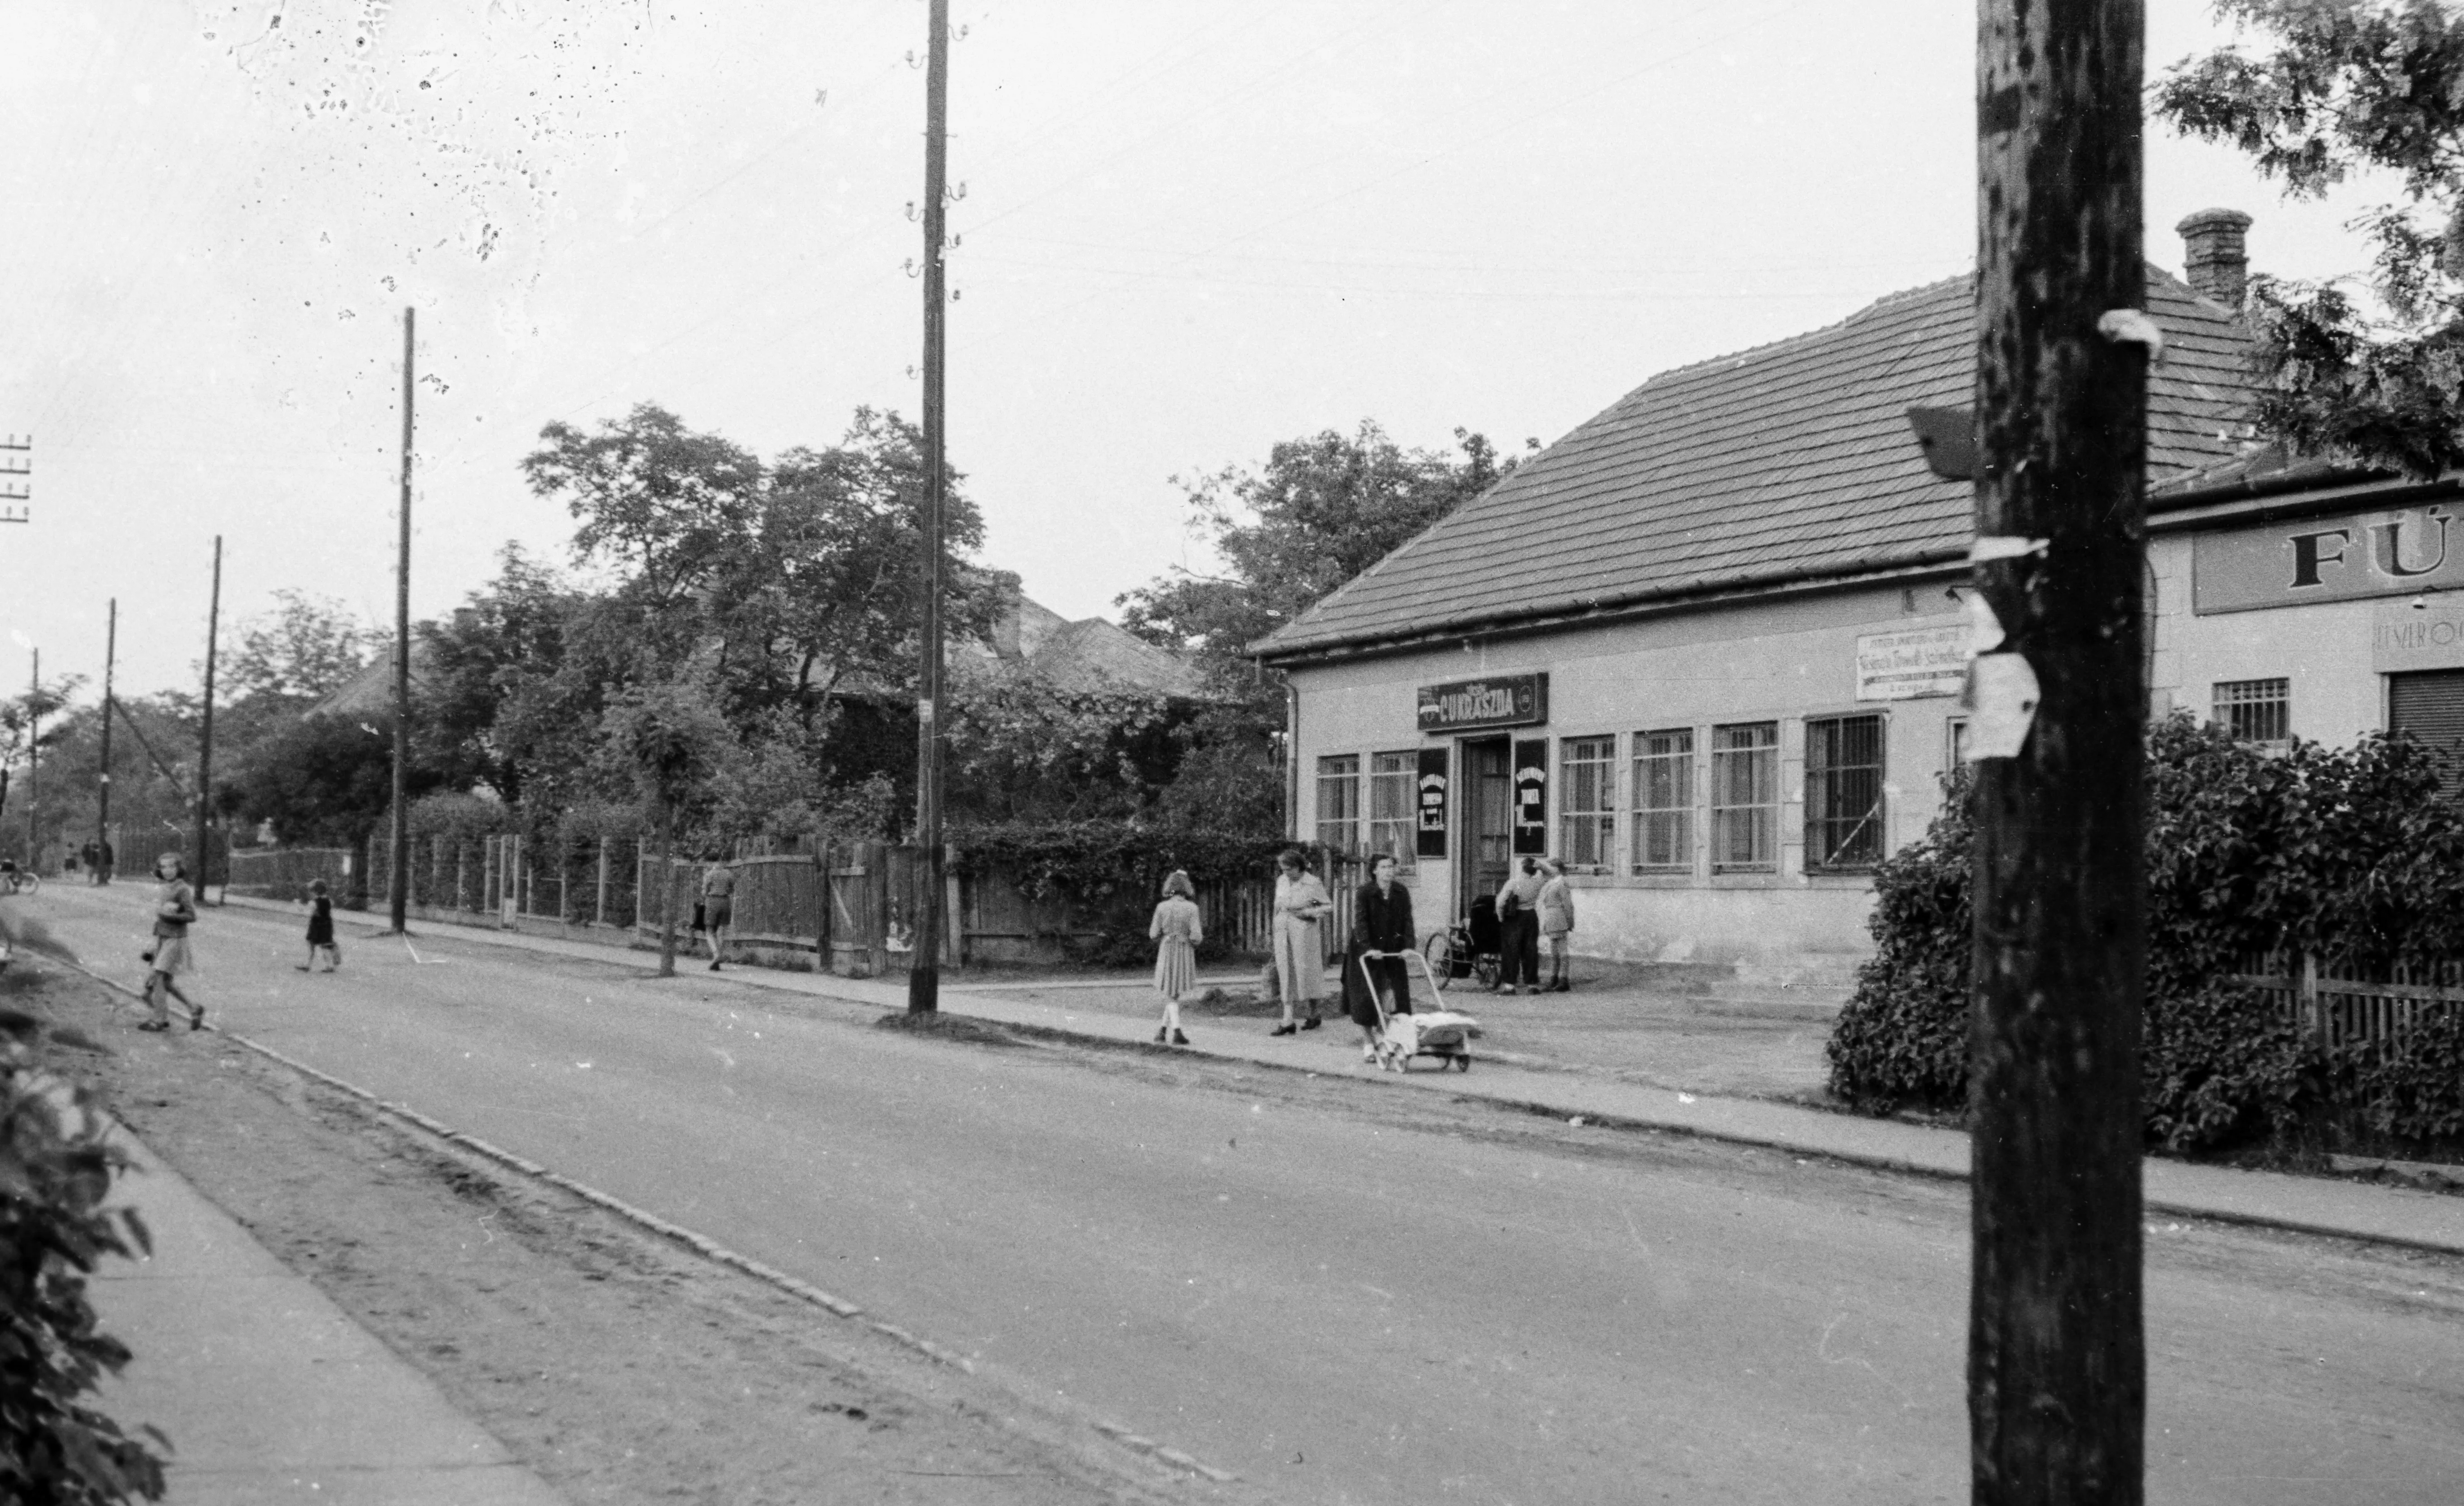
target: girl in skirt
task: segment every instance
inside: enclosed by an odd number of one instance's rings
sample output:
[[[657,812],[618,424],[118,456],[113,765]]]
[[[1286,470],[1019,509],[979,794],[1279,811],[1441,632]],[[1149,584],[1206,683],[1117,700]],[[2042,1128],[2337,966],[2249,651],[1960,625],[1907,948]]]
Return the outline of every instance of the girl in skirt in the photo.
[[[339,948],[335,940],[332,908],[327,883],[320,879],[311,882],[308,902],[310,916],[306,935],[308,960],[297,967],[297,971],[314,971],[320,952],[328,961],[327,971],[338,971],[340,964]]]
[[[169,1029],[168,999],[175,996],[190,1011],[189,1029],[201,1029],[207,1012],[177,988],[175,977],[190,969],[187,929],[196,917],[193,892],[186,880],[184,858],[178,853],[163,853],[158,859],[156,874],[160,882],[153,924],[154,945],[143,956],[150,966],[144,991],[151,1016],[136,1028],[159,1033]]]
[[[1155,986],[1163,998],[1162,1021],[1155,1037],[1156,1043],[1191,1044],[1179,1026],[1179,995],[1195,988],[1197,981],[1196,945],[1202,940],[1202,927],[1193,884],[1185,871],[1176,870],[1164,882],[1162,898],[1151,921],[1150,937],[1158,941]]]

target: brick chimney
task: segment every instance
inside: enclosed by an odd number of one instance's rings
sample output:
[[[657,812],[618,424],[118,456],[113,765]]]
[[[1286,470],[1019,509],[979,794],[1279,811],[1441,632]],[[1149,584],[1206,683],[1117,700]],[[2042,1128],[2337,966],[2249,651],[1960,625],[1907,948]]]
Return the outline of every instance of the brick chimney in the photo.
[[[2248,280],[2248,259],[2245,248],[2245,232],[2253,221],[2249,215],[2233,209],[2217,207],[2193,211],[2175,226],[2185,242],[2185,279],[2199,295],[2236,312],[2242,307]]]

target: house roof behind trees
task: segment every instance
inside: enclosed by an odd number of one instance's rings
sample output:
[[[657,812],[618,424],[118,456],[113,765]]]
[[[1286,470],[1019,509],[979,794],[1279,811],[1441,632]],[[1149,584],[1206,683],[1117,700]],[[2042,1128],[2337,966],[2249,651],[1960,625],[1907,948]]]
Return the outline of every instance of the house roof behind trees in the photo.
[[[1964,275],[1885,297],[1827,329],[1659,374],[1256,645],[1270,664],[1337,650],[1581,616],[1619,606],[1959,557],[1972,539],[1972,483],[1936,476],[1910,431],[1909,407],[1969,408],[1976,358],[1971,277]],[[2250,338],[2231,312],[2151,265],[2146,308],[2167,334],[2166,359],[2151,371],[2147,413],[2150,483],[2233,460],[2244,451],[2252,373]]]
[[[328,716],[390,716],[394,709],[394,658],[389,648],[300,714],[304,717]],[[429,644],[414,636],[411,648],[410,678],[415,688],[433,674],[433,651]]]

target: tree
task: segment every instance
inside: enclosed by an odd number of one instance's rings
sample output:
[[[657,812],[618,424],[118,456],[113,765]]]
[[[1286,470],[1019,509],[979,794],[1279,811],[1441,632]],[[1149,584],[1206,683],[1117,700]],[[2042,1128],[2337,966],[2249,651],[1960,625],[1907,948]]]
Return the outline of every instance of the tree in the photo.
[[[5,810],[11,790],[12,770],[21,775],[32,760],[42,760],[47,751],[75,735],[76,722],[62,716],[71,695],[85,683],[82,676],[69,675],[33,684],[27,690],[0,702],[0,810]],[[30,867],[40,854],[31,850],[24,854]],[[40,824],[56,831],[59,818]],[[38,843],[45,835],[38,830],[33,837]]]
[[[423,672],[414,683],[413,757],[452,788],[466,790],[484,784],[509,804],[520,800],[527,767],[540,753],[527,717],[506,715],[508,704],[561,663],[567,622],[585,598],[550,570],[533,560],[514,542],[500,551],[498,576],[443,620],[419,622],[413,629],[423,649]],[[597,726],[597,706],[578,718],[581,735],[569,735],[577,764],[588,756],[588,732]]]
[[[295,719],[239,753],[228,786],[235,815],[248,823],[270,821],[284,842],[357,846],[365,841],[390,811],[392,730],[391,716],[353,717],[320,715]],[[414,798],[440,784],[434,773],[414,763],[407,772],[407,794]]]
[[[1047,821],[1137,815],[1178,761],[1173,728],[1186,713],[1165,696],[1126,687],[1070,690],[1033,674],[977,671],[953,674],[947,770],[954,817],[972,821]]]
[[[520,463],[535,494],[563,500],[579,525],[571,544],[577,559],[611,565],[622,572],[627,586],[656,608],[686,598],[756,526],[763,469],[757,456],[715,434],[692,432],[677,416],[654,404],[643,403],[621,421],[605,421],[593,435],[558,421],[541,429],[542,446]]]
[[[2372,310],[2341,281],[2310,282],[2255,278],[2251,289],[2252,313],[2271,383],[2257,404],[2257,425],[2296,449],[2429,477],[2464,465],[2464,13],[2435,0],[2369,4],[2301,0],[2217,0],[2216,13],[2270,37],[2274,48],[2256,55],[2236,45],[2176,64],[2152,91],[2153,110],[2186,135],[2240,148],[2291,197],[2319,197],[2358,170],[2390,171],[2401,183],[2402,202],[2371,208],[2350,223],[2373,247]]]
[[[652,805],[658,816],[661,930],[660,977],[674,975],[674,840],[679,812],[700,793],[732,741],[726,723],[693,680],[679,680],[627,688],[606,709],[601,725],[606,757],[630,775],[644,799]]]
[[[275,591],[276,608],[242,622],[234,648],[221,668],[232,701],[259,698],[296,708],[318,701],[341,687],[389,646],[385,637],[363,624],[341,601],[293,589]]]

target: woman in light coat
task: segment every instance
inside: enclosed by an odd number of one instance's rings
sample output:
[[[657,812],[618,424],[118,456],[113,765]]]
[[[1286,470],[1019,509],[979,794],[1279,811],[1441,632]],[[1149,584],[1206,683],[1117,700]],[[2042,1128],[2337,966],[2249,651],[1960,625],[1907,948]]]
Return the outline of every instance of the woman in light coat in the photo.
[[[1540,933],[1549,949],[1552,975],[1543,992],[1571,992],[1569,969],[1570,935],[1574,926],[1574,897],[1561,862],[1554,859],[1544,859],[1540,864],[1547,879],[1541,889],[1537,904]]]
[[[1273,919],[1273,949],[1283,1019],[1269,1034],[1287,1037],[1299,1029],[1320,1029],[1324,981],[1325,954],[1319,936],[1318,922],[1333,914],[1333,906],[1322,883],[1308,871],[1299,849],[1288,848],[1279,855]],[[1294,1004],[1307,1003],[1307,1019],[1295,1022]]]

